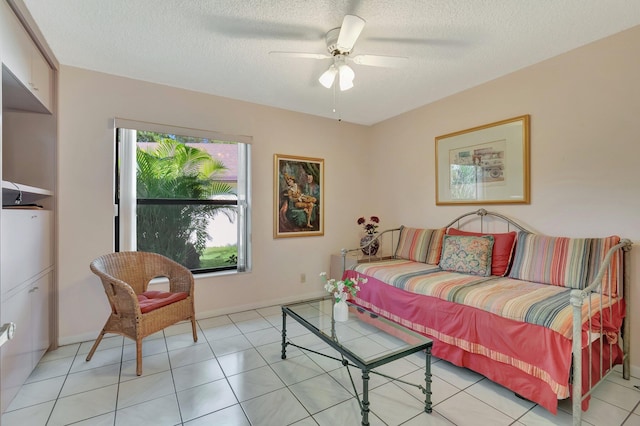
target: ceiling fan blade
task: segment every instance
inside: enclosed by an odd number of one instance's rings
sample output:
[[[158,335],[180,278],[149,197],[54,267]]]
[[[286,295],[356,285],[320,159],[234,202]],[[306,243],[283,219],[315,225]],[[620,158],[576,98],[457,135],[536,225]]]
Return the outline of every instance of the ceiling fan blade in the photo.
[[[341,50],[347,52],[351,50],[363,29],[366,22],[360,17],[353,15],[346,15],[343,20],[337,42],[337,47]]]
[[[409,58],[403,57],[388,56],[376,55],[361,54],[348,58],[355,63],[361,65],[373,66],[382,67],[390,67],[392,68],[404,66],[407,62]]]
[[[275,56],[295,58],[314,59],[324,59],[331,58],[331,56],[327,54],[310,53],[300,52],[288,52],[276,51],[272,51],[268,54]]]

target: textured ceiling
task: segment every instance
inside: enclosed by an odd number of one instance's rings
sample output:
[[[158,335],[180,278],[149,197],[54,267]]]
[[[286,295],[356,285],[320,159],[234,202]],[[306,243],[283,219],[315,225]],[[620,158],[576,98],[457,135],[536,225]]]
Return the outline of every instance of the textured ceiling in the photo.
[[[103,72],[331,118],[370,125],[623,30],[640,24],[640,0],[401,0],[385,1],[351,0],[23,0],[60,63]],[[331,63],[331,59],[316,60],[274,57],[269,51],[281,51],[326,53],[324,36],[327,31],[341,25],[344,14],[356,14],[367,21],[352,54],[377,54],[409,57],[408,64],[402,68],[380,68],[353,64],[356,76],[353,89],[341,92],[322,87],[317,79]]]

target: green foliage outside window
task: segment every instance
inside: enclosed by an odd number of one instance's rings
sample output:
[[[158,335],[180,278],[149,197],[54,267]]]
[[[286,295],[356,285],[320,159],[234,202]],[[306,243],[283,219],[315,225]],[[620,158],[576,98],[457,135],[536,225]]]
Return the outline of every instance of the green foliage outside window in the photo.
[[[149,132],[138,132],[143,134],[137,140],[158,142],[154,149],[144,150],[137,147],[137,199],[172,199],[199,200],[214,199],[220,196],[233,194],[231,185],[215,179],[226,169],[223,163],[211,157],[209,153],[187,145],[165,135]],[[137,246],[139,251],[148,251],[162,254],[192,269],[201,268],[200,259],[204,252],[208,238],[207,225],[217,214],[224,214],[231,220],[235,217],[236,208],[232,205],[184,204],[139,204],[137,210]]]

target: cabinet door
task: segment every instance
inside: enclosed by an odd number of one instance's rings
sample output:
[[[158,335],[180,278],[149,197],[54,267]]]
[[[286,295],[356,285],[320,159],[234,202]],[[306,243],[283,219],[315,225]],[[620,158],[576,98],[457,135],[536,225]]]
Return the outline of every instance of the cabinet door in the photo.
[[[51,101],[52,97],[51,93],[52,87],[53,72],[48,63],[42,55],[35,45],[31,45],[31,74],[30,89],[38,100],[45,106],[48,111],[52,110]]]
[[[26,31],[6,2],[4,0],[0,6],[0,23],[0,40],[2,43],[2,61],[15,77],[26,85],[30,81],[31,67],[31,41]]]
[[[13,210],[3,209],[1,219],[1,236],[0,278],[3,294],[20,284],[36,276],[46,269],[52,266],[51,233],[51,211],[41,210]]]
[[[0,39],[2,55],[1,59],[4,66],[26,90],[11,93],[24,92],[24,96],[29,97],[32,102],[7,99],[9,105],[28,108],[38,112],[52,112],[52,89],[53,71],[25,29],[6,2],[0,2]],[[26,106],[39,102],[41,106],[35,105],[31,108]],[[33,101],[33,96],[38,101]]]
[[[2,378],[0,380],[2,387],[0,394],[3,413],[33,369],[32,363],[31,300],[30,287],[26,287],[2,302],[2,323],[13,321],[16,326],[14,338],[0,348]]]
[[[50,343],[50,300],[52,272],[49,272],[30,286],[29,290],[31,309],[31,323],[32,343],[32,368],[35,368],[42,357],[49,347]]]

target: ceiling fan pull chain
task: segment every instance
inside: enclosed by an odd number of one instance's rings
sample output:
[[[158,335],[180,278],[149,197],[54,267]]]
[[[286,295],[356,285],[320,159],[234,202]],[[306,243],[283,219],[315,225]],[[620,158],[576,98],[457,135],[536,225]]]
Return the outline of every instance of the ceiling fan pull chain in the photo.
[[[337,118],[340,123],[342,120],[340,107],[339,103],[340,99],[340,93],[337,88],[337,85],[333,85],[333,113],[336,114],[337,112]]]
[[[337,110],[336,102],[336,85],[333,85],[333,105],[333,113],[335,114]]]

